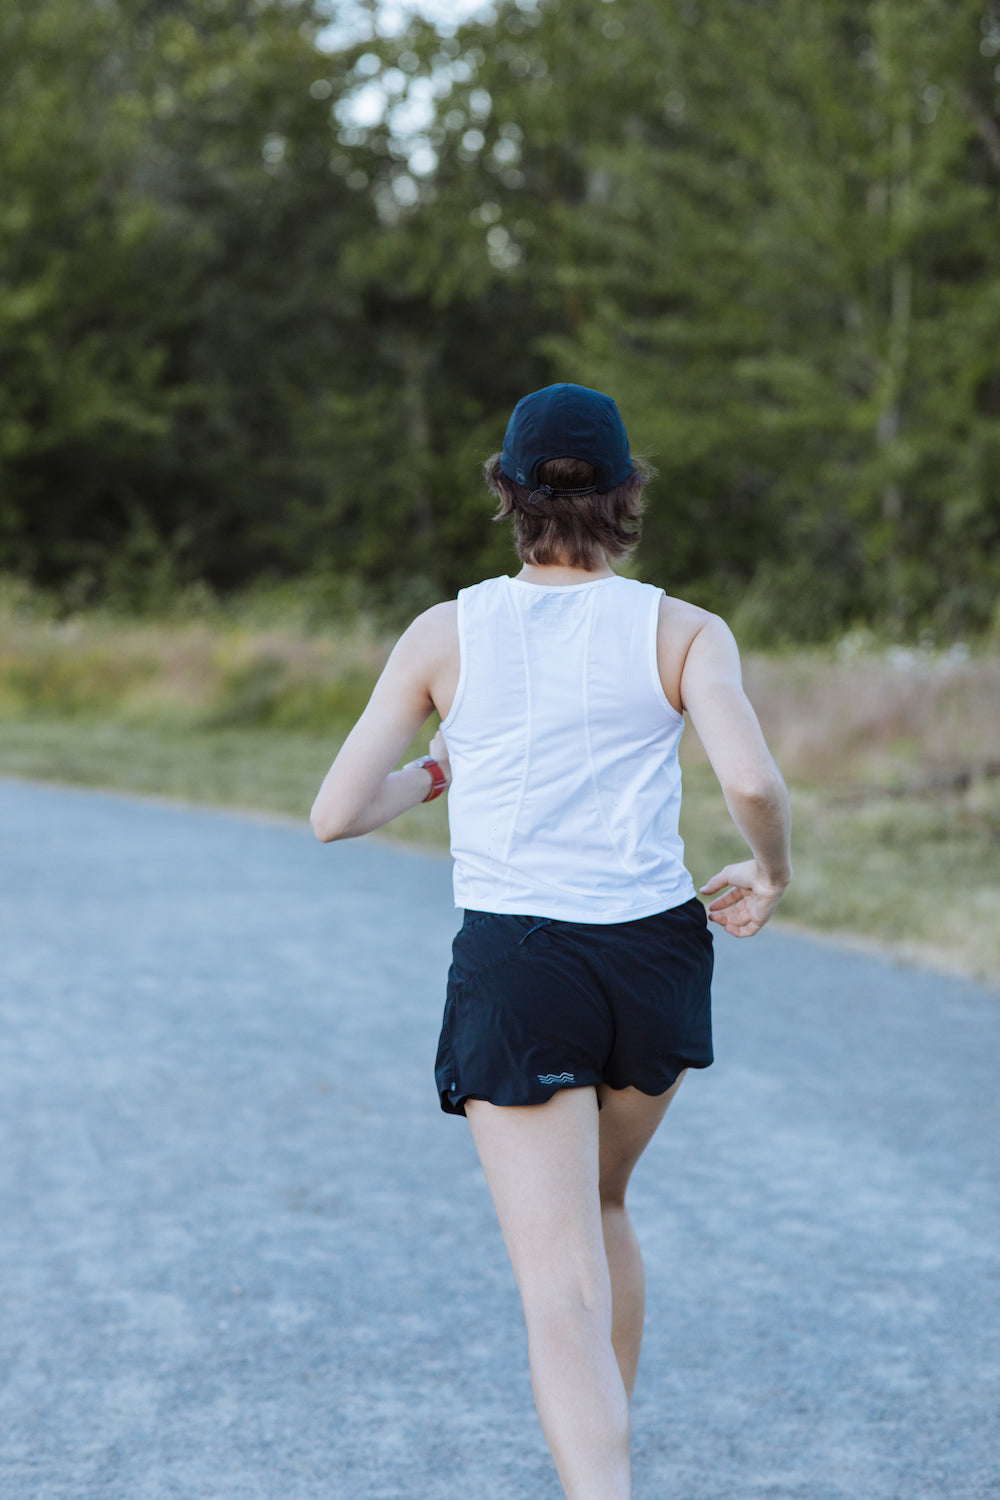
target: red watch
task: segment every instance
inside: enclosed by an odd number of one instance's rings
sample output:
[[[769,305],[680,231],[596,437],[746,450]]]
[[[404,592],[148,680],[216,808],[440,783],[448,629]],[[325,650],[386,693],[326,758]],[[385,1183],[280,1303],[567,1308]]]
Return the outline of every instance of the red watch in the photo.
[[[422,802],[430,802],[440,795],[446,788],[448,783],[444,772],[438,762],[430,756],[424,756],[413,763],[430,771],[432,779],[432,787]]]

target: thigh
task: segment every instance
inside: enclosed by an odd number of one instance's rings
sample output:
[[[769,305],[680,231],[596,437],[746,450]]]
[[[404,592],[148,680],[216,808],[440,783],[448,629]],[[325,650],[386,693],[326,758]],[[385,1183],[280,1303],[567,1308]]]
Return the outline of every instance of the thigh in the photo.
[[[602,1199],[623,1199],[632,1171],[662,1120],[685,1076],[683,1071],[668,1090],[656,1095],[648,1095],[633,1087],[615,1089],[603,1084],[598,1089],[601,1106],[599,1128],[599,1184]]]
[[[496,1106],[484,1100],[468,1099],[466,1112],[526,1309],[534,1294],[543,1297],[556,1286],[574,1280],[589,1302],[609,1303],[610,1292],[602,1234],[599,1189],[599,1133],[597,1100],[594,1088],[561,1089],[546,1103],[523,1106]]]

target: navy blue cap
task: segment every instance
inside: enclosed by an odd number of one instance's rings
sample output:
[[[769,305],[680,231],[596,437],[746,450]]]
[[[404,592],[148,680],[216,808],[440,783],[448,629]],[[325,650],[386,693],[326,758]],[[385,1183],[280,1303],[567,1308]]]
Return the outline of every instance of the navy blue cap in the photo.
[[[499,467],[508,478],[532,490],[537,486],[539,466],[550,459],[565,457],[586,461],[595,467],[597,483],[595,488],[603,493],[623,483],[633,471],[627,434],[615,402],[606,395],[581,385],[558,383],[523,397],[516,405],[506,431]]]

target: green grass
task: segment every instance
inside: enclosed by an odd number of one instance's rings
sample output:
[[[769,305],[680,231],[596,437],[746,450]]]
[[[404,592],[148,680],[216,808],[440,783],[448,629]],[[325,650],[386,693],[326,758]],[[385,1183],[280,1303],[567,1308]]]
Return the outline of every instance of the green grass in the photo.
[[[306,819],[313,796],[331,758],[329,739],[277,731],[134,724],[84,718],[67,721],[55,719],[9,721],[0,725],[0,773],[95,787],[111,787],[129,792],[269,811]]]
[[[307,823],[311,803],[341,741],[337,736],[272,729],[140,724],[84,717],[68,721],[49,718],[0,722],[0,775],[81,785],[283,815]],[[391,837],[444,850],[448,848],[446,800],[441,799],[401,816],[386,831]]]
[[[871,943],[905,957],[1000,981],[1000,775],[1000,658],[994,646],[978,653],[820,652],[751,657],[746,666],[750,693],[793,794],[795,879],[776,920]],[[297,621],[255,621],[216,612],[186,620],[136,620],[96,614],[61,620],[0,589],[0,774],[103,787],[307,819],[312,799],[342,739],[363,706],[391,643],[365,622],[310,633]],[[689,732],[684,742],[685,792],[682,826],[690,869],[698,882],[746,854],[695,737]],[[383,836],[447,849],[446,800],[440,799],[397,820]],[[430,723],[405,758],[425,750],[433,727]]]
[[[778,921],[875,943],[900,956],[995,980],[1000,978],[1000,926],[994,917],[1000,901],[1000,786],[994,783],[960,796],[934,799],[878,796],[851,799],[793,785],[795,879],[781,906]],[[309,807],[337,747],[337,736],[264,728],[156,726],[83,718],[68,721],[49,718],[0,724],[0,773],[287,815],[306,824]],[[698,883],[746,854],[710,770],[696,762],[686,768],[682,825],[688,863]],[[441,799],[405,814],[386,830],[387,836],[443,852],[448,844],[446,801]]]
[[[876,944],[902,958],[994,981],[1000,980],[1000,927],[995,916],[1000,903],[1000,783],[980,782],[964,794],[891,796],[884,792],[854,793],[792,784],[794,879],[774,920]],[[682,824],[688,864],[699,884],[724,865],[747,855],[731,824],[717,784],[708,768],[697,764],[686,769]]]

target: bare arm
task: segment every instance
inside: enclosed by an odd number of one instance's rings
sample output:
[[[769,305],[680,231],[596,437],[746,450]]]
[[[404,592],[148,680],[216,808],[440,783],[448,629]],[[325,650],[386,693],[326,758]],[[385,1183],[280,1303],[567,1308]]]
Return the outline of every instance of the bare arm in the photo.
[[[710,615],[690,643],[681,679],[681,698],[721,785],[730,814],[753,853],[753,859],[725,867],[701,888],[705,894],[724,891],[708,908],[712,918],[737,936],[751,936],[770,918],[791,878],[789,797],[783,779],[767,747],[757,717],[743,689],[739,656],[732,634],[721,619]]]
[[[418,617],[398,641],[374,689],[370,701],[339,752],[318,793],[311,812],[311,823],[318,838],[324,842],[358,836],[381,826],[424,800],[433,782],[428,770],[412,764],[395,773],[392,768],[434,708],[431,690],[441,632],[440,605]]]

